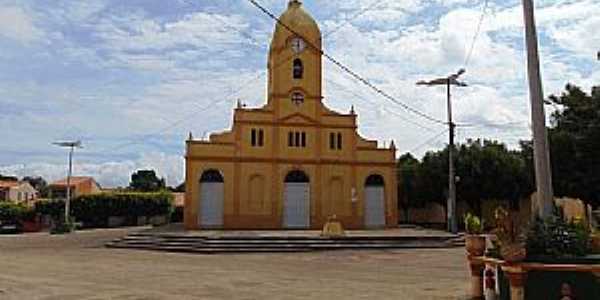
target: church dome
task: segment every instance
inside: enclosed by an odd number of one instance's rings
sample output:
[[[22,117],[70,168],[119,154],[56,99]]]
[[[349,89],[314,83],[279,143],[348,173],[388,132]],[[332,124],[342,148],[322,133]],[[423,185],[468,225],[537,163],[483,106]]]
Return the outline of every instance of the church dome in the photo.
[[[280,16],[279,20],[284,24],[316,46],[321,47],[321,32],[317,23],[302,7],[301,1],[297,0],[290,0],[286,11]],[[277,22],[271,46],[272,50],[274,48],[283,47],[287,41],[293,34],[286,28]]]

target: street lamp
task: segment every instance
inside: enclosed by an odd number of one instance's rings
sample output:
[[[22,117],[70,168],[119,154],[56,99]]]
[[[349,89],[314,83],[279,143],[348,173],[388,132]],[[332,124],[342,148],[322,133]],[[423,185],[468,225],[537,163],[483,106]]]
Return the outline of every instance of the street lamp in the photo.
[[[71,191],[70,181],[72,173],[72,158],[75,148],[83,148],[81,141],[77,141],[73,142],[55,142],[51,144],[58,146],[66,148],[70,148],[69,155],[69,162],[67,180],[66,196],[64,218],[65,216],[65,223],[69,223],[69,216],[70,200],[71,196],[70,189]]]
[[[455,126],[452,119],[451,92],[451,86],[453,85],[461,87],[469,86],[467,84],[457,79],[467,71],[461,68],[457,73],[449,75],[449,76],[428,81],[420,81],[415,84],[419,85],[432,86],[445,85],[447,88],[447,106],[448,114],[449,136],[449,186],[447,204],[447,222],[448,230],[453,233],[458,233],[458,226],[456,216],[456,181],[454,167],[454,162],[453,158],[454,154],[454,148]]]

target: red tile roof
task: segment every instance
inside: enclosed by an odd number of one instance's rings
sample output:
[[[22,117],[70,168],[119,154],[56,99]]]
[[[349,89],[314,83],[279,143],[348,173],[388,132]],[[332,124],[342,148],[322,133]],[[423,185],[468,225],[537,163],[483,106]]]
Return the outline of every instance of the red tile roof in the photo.
[[[72,176],[70,179],[70,185],[72,186],[80,184],[92,180],[90,181],[95,181],[93,177],[85,176]],[[67,186],[67,178],[65,178],[54,182],[49,185],[53,186]]]
[[[21,182],[17,181],[0,181],[0,188],[8,188],[15,187],[21,185]]]

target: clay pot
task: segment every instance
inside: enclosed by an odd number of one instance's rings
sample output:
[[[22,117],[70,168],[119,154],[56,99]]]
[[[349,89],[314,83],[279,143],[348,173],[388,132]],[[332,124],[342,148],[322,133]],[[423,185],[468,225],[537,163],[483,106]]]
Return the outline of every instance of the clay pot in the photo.
[[[517,243],[513,244],[501,245],[500,250],[500,254],[505,261],[510,263],[511,262],[520,262],[526,259],[527,253],[526,249],[523,244]]]
[[[465,236],[465,246],[467,251],[469,255],[474,256],[483,256],[485,252],[486,246],[486,237],[483,235],[469,235],[469,234]]]
[[[590,244],[591,252],[595,254],[600,254],[600,233],[596,233],[596,234],[591,235],[590,240]]]

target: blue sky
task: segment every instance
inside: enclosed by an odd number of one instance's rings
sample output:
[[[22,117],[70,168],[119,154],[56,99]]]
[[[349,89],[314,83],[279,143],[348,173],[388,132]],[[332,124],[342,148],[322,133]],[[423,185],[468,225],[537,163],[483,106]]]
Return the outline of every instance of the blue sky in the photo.
[[[172,184],[182,181],[184,141],[191,130],[197,138],[230,127],[233,107],[238,99],[253,107],[265,103],[265,74],[268,44],[274,27],[273,22],[245,0],[92,0],[84,1],[0,0],[0,174],[41,175],[51,180],[64,176],[66,152],[49,144],[57,140],[82,139],[85,148],[77,151],[75,174],[96,176],[103,186],[126,185],[131,171],[140,168],[154,168]],[[463,66],[483,8],[483,0],[304,0],[304,7],[316,18],[325,36],[325,51],[403,102],[439,119],[446,118],[443,89],[416,87],[414,82],[448,74]],[[519,140],[530,137],[521,1],[490,1],[464,78],[471,86],[455,91],[455,120],[476,126],[458,128],[458,139],[489,138],[501,140],[514,147]],[[564,1],[536,1],[545,94],[559,93],[568,81],[587,88],[600,82],[600,63],[594,59],[600,47],[600,0]],[[324,92],[326,105],[336,110],[348,111],[353,104],[359,116],[360,134],[387,142],[394,139],[401,153],[411,151],[418,155],[444,146],[445,134],[424,144],[445,129],[441,126],[421,118],[388,101],[357,82],[331,63],[325,61]],[[273,12],[280,14],[287,4],[286,0],[258,0]]]

